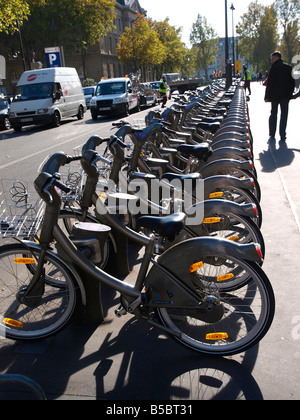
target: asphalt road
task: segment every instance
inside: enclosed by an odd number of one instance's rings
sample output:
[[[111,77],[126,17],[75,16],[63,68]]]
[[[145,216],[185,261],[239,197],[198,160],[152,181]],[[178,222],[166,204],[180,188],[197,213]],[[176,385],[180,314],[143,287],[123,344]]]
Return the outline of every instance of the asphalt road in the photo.
[[[112,122],[120,119],[120,117],[109,118],[99,117],[96,122],[91,118],[90,111],[87,111],[83,120],[78,120],[74,118],[62,121],[61,126],[57,128],[53,128],[33,126],[24,127],[22,131],[17,133],[12,129],[8,131],[4,131],[0,132],[0,179],[7,178],[19,178],[29,180],[33,180],[37,173],[40,165],[47,156],[59,151],[62,151],[69,154],[73,154],[73,149],[79,145],[83,144],[89,137],[95,134],[106,137],[115,132],[115,128],[112,132]],[[137,113],[132,114],[127,118],[131,123],[138,120],[144,120],[144,116],[149,112],[149,107]]]

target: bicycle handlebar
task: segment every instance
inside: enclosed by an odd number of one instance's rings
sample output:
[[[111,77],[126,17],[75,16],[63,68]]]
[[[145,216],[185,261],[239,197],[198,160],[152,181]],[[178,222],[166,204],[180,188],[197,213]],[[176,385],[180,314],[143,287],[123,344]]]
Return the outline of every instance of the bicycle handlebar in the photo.
[[[34,182],[35,189],[39,195],[46,203],[51,204],[54,202],[54,196],[55,188],[58,188],[66,193],[70,193],[71,189],[57,179],[57,174],[52,174],[45,172],[41,172],[38,176]]]
[[[80,160],[82,158],[79,156],[71,156],[67,155],[63,152],[57,152],[49,157],[42,167],[41,172],[45,172],[52,175],[58,172],[60,167],[70,163],[74,161]]]
[[[88,150],[94,150],[103,143],[111,141],[110,140],[110,138],[102,138],[97,135],[92,135],[87,141],[82,148],[82,154],[83,154]]]

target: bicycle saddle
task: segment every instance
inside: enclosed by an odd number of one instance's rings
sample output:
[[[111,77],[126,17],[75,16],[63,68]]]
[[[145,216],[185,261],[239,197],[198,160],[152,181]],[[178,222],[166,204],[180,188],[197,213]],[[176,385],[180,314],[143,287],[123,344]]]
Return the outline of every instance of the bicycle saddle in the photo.
[[[198,179],[201,179],[201,175],[197,172],[194,173],[186,174],[166,173],[164,174],[163,175],[162,179],[164,179],[170,182],[173,180],[177,180],[177,179],[184,182],[186,180],[191,180],[192,182],[192,188],[194,188],[196,187],[196,183]]]
[[[145,181],[147,183],[148,187],[151,187],[151,181],[157,178],[156,177],[156,176],[152,174],[140,172],[131,171],[129,174],[130,179],[132,180],[137,179]]]
[[[221,122],[225,119],[221,116],[209,117],[210,116],[198,115],[200,116],[196,118],[192,118],[193,121],[197,121],[207,123],[216,123]]]
[[[187,139],[190,138],[190,134],[188,133],[180,132],[176,132],[176,134],[179,138],[180,137]],[[175,139],[178,140],[180,139]],[[169,140],[170,142],[170,139]]]
[[[220,123],[217,122],[213,123],[203,122],[199,122],[198,124],[197,122],[197,127],[201,128],[210,132],[214,134],[220,127]]]
[[[183,140],[177,139],[168,139],[168,141],[170,145],[170,146],[179,147],[177,146],[185,144],[187,143]],[[189,133],[188,136],[189,137],[190,137]]]
[[[191,155],[197,158],[197,159],[206,161],[212,154],[212,151],[210,146],[208,143],[204,142],[197,145],[189,145],[187,144],[178,146],[178,151],[188,155]]]
[[[186,214],[182,213],[177,213],[162,217],[150,216],[141,216],[138,222],[139,227],[147,228],[156,233],[160,236],[168,238],[170,240],[174,240],[176,234],[177,234],[185,227],[185,222]]]

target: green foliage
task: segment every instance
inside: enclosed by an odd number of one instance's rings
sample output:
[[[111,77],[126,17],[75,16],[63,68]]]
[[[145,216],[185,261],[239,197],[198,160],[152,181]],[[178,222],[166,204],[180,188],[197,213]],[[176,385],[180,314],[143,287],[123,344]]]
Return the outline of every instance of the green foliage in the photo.
[[[160,74],[166,73],[179,72],[184,62],[186,53],[186,49],[184,44],[181,40],[181,28],[176,28],[169,24],[169,19],[167,18],[163,21],[153,21],[149,19],[149,23],[152,28],[156,31],[158,35],[160,40],[165,48],[164,54],[163,61],[160,66],[157,66],[157,72]]]
[[[165,53],[165,48],[160,40],[156,31],[150,27],[148,20],[142,15],[138,15],[132,29],[127,27],[126,27],[124,32],[121,36],[117,48],[117,53],[121,62],[125,63],[130,61],[134,62],[135,70],[141,67],[152,65],[156,65],[162,63]]]
[[[26,19],[23,23],[22,28],[22,35],[27,62],[30,63],[34,54],[36,59],[42,60],[44,56],[44,48],[48,46],[58,46],[63,45],[65,50],[77,48],[79,50],[86,50],[88,46],[94,44],[109,31],[114,30],[115,6],[115,0],[74,0],[70,1],[60,0],[29,0],[26,2],[19,0],[17,1],[13,0],[13,5],[22,4],[27,12]],[[13,38],[9,38],[9,45],[12,50],[17,48],[18,40]],[[0,0],[0,4],[4,3],[8,4],[11,0]],[[21,21],[20,14],[17,14]]]
[[[190,35],[190,41],[193,47],[192,51],[195,57],[196,65],[199,70],[205,70],[206,79],[208,79],[208,75],[207,70],[208,66],[214,62],[217,56],[218,49],[218,36],[214,29],[209,25],[206,18],[198,14],[196,22],[193,24],[192,31]]]
[[[274,50],[280,49],[285,60],[291,62],[292,57],[299,53],[300,43],[299,32],[300,4],[299,0],[277,0],[270,6],[264,7],[256,0],[249,4],[248,11],[242,17],[237,29],[237,33],[239,38],[239,48],[240,56],[244,57],[250,65],[253,65],[257,71],[264,70],[268,70],[270,66],[269,57]],[[281,40],[279,34],[282,34]]]
[[[300,4],[299,0],[275,0],[274,4],[280,26],[283,30],[283,34],[280,47],[283,55],[288,62],[291,62],[293,56],[299,54],[300,50],[300,27],[299,23],[300,19]]]
[[[0,32],[8,33],[12,33],[18,29],[18,20],[20,25],[28,18],[29,12],[29,7],[28,2],[21,0],[0,0]]]
[[[85,87],[93,86],[97,84],[94,79],[90,78],[86,78],[82,83],[82,86]]]

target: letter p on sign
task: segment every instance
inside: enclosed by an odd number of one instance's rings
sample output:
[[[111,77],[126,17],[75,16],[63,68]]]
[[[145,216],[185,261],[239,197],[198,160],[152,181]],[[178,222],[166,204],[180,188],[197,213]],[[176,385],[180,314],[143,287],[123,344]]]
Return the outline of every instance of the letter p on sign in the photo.
[[[61,67],[61,60],[60,51],[59,47],[54,47],[52,48],[45,48],[45,52],[46,56],[47,67]]]

